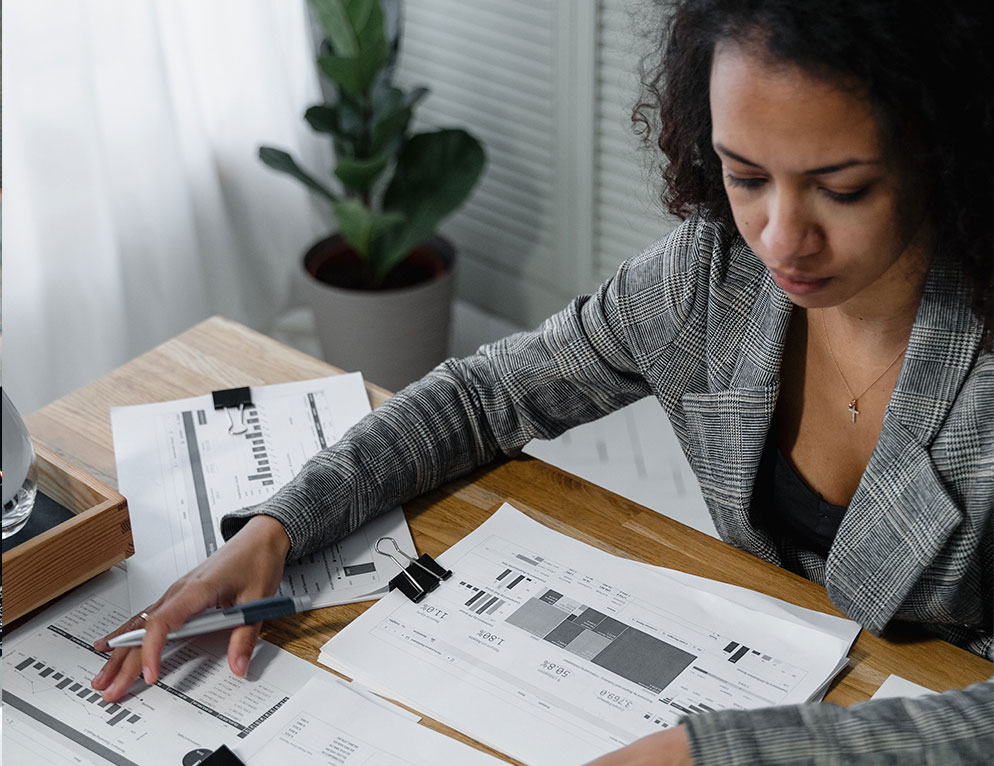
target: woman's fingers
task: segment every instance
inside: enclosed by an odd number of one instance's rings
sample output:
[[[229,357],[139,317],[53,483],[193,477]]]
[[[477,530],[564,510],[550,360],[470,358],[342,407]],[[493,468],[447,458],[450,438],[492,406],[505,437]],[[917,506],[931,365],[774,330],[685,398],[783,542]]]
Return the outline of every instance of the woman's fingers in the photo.
[[[146,619],[147,610],[140,614],[132,617],[117,628],[103,637],[94,641],[94,647],[97,651],[104,652],[111,651],[107,641],[123,633],[138,629],[144,628]]]
[[[126,649],[119,649],[113,651],[103,667],[91,681],[92,688],[101,691],[105,690],[116,676],[120,670],[125,658],[130,651]]]
[[[204,562],[172,585],[160,599],[146,610],[148,617],[145,621],[134,618],[93,644],[98,651],[108,651],[108,639],[126,631],[144,627],[146,631],[141,648],[117,648],[92,682],[94,688],[102,691],[105,700],[115,701],[125,694],[140,673],[149,685],[158,681],[161,670],[161,657],[168,633],[177,630],[190,618],[210,607],[233,604],[270,595],[277,589],[290,543],[289,538],[278,520],[266,516],[255,516],[237,534]],[[235,628],[229,642],[228,660],[232,670],[237,676],[244,676],[260,630],[259,624]]]
[[[227,655],[230,668],[236,676],[245,677],[250,659],[261,629],[261,623],[236,627],[232,632],[229,642]]]
[[[123,633],[145,627],[147,622],[143,615],[136,615],[108,634],[94,642],[94,648],[101,652],[111,651],[110,657],[91,682],[91,687],[102,692],[103,699],[107,701],[116,701],[124,695],[139,675],[141,667],[139,650],[135,648],[119,648],[111,650],[107,642],[112,638]]]
[[[190,617],[213,605],[217,598],[208,587],[195,581],[180,581],[169,589],[165,595],[143,612],[127,621],[118,628],[94,643],[94,648],[100,651],[110,651],[108,640],[127,631],[144,628],[146,632],[141,646],[114,649],[108,661],[91,682],[93,688],[103,691],[104,700],[116,701],[124,695],[138,676],[142,675],[146,683],[153,684],[159,678],[161,653],[166,643],[166,635],[180,626]]]
[[[136,648],[120,648],[115,649],[102,674],[109,669],[111,669],[104,678],[105,685],[102,691],[102,696],[105,701],[114,702],[123,698],[132,685],[139,676],[141,667],[141,654]],[[96,679],[92,682],[96,689]]]

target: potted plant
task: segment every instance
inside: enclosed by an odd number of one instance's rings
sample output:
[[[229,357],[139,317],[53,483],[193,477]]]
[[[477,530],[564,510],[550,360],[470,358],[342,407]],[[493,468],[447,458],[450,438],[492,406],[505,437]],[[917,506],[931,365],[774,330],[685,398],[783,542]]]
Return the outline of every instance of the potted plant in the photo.
[[[339,231],[310,247],[303,260],[307,288],[324,357],[341,368],[361,370],[369,380],[395,390],[424,374],[445,357],[453,286],[454,249],[435,232],[442,221],[466,200],[482,172],[486,158],[481,144],[463,129],[446,129],[412,134],[409,129],[416,104],[428,94],[425,88],[403,90],[392,83],[398,46],[399,24],[385,25],[384,7],[397,11],[399,6],[378,0],[309,0],[325,36],[317,63],[321,74],[335,87],[331,101],[309,107],[304,116],[312,129],[330,135],[336,155],[331,185],[302,169],[288,153],[272,146],[259,147],[259,158],[270,167],[293,176],[329,202]]]

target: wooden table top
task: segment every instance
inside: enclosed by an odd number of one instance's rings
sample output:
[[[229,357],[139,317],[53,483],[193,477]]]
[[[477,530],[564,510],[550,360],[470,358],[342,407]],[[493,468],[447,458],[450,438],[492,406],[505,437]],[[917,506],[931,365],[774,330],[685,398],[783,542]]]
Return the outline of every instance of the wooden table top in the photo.
[[[615,554],[757,590],[812,609],[840,616],[822,587],[534,458],[523,457],[491,464],[404,505],[417,550],[437,556],[476,527],[506,501],[551,528]],[[24,419],[34,439],[112,486],[117,487],[109,408],[202,395],[219,388],[279,383],[326,376],[342,371],[227,319],[213,317]],[[862,630],[850,653],[850,665],[833,683],[825,700],[844,705],[869,698],[892,672],[936,691],[962,687],[994,676],[993,664],[943,641],[909,630],[879,638]],[[322,609],[265,624],[262,636],[314,664],[323,643],[371,604],[367,603]],[[367,384],[373,407],[390,396],[386,390]],[[443,725],[425,718],[424,724],[487,750]]]

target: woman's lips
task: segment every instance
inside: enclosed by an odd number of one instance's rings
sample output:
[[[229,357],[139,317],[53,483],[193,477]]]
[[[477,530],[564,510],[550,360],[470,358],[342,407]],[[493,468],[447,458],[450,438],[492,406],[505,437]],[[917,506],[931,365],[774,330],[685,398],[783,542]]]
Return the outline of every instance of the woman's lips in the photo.
[[[786,292],[799,295],[807,295],[818,291],[824,288],[831,281],[832,277],[820,278],[814,278],[801,275],[787,274],[771,269],[771,275],[778,286]]]

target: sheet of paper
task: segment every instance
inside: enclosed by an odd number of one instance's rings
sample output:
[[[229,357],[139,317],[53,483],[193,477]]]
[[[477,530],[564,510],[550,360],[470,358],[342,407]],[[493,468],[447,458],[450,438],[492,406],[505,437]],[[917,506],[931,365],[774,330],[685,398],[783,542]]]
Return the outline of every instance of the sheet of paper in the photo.
[[[344,684],[322,679],[314,679],[287,704],[261,725],[251,740],[239,744],[232,750],[249,766],[265,766],[306,763],[312,766],[437,766],[442,763],[463,766],[498,766],[501,762],[491,756],[399,716],[357,694]]]
[[[934,691],[891,673],[870,699],[879,699],[897,697],[919,697],[937,693]]]
[[[709,592],[759,612],[783,619],[799,622],[835,636],[849,648],[855,640],[861,628],[857,622],[844,618],[809,609],[745,588],[697,576],[677,570],[657,567],[647,564],[642,564],[649,569],[696,589]]]
[[[136,552],[128,563],[132,614],[154,602],[176,579],[206,559],[222,542],[219,519],[225,514],[264,501],[296,475],[310,457],[339,438],[371,409],[359,372],[308,381],[251,387],[253,407],[244,409],[246,432],[238,436],[228,433],[232,422],[242,425],[238,411],[215,410],[211,396],[111,409],[111,418],[120,491],[127,497]],[[381,536],[393,536],[404,551],[415,548],[402,511],[399,507],[371,521],[344,540],[287,566],[279,593],[285,595],[311,594],[315,608],[381,597],[397,570],[396,564],[372,549]]]
[[[3,723],[3,752],[8,764],[15,764],[19,766],[103,766],[111,762],[101,758],[96,758],[67,738],[61,738],[53,732],[35,722],[26,714],[11,705],[4,705],[2,709]]]
[[[313,665],[260,640],[245,680],[237,677],[228,670],[225,635],[205,636],[170,645],[163,660],[163,676],[153,687],[138,681],[122,702],[108,704],[88,685],[106,659],[92,648],[92,642],[125,620],[130,614],[125,573],[114,568],[54,605],[4,638],[3,710],[7,728],[4,736],[25,756],[10,763],[103,764],[152,766],[197,763],[196,757],[225,744],[247,743],[261,724],[288,702],[318,672]]]
[[[675,725],[684,715],[726,708],[745,709],[807,701],[833,672],[850,645],[845,638],[793,621],[756,611],[556,533],[505,505],[480,527],[439,558],[454,574],[418,605],[395,591],[368,610],[323,647],[320,661],[515,758],[537,766],[577,765],[650,733]]]
[[[806,608],[748,589],[722,582],[711,580],[680,571],[643,564],[648,568],[691,587],[715,594],[758,612],[807,625],[836,637],[845,644],[847,654],[861,629],[859,624],[854,621]],[[822,701],[833,679],[849,665],[849,659],[844,655],[822,685],[807,701]]]

